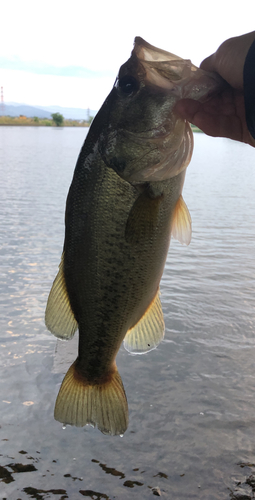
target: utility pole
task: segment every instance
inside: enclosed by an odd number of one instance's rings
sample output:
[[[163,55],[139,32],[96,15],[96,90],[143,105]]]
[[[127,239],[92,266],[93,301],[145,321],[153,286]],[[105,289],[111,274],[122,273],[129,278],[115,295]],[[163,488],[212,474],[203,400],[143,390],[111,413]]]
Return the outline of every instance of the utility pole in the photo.
[[[3,86],[1,86],[1,115],[4,116],[4,97],[3,90]]]

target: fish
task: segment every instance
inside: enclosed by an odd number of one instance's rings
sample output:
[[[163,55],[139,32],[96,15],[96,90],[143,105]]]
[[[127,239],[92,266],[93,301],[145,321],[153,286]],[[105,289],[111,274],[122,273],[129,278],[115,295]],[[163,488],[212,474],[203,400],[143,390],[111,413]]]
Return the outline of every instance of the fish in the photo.
[[[221,90],[222,82],[215,74],[207,73],[186,60],[151,45],[140,37],[136,37],[130,58],[121,66],[113,88],[93,120],[79,155],[66,201],[64,246],[58,272],[49,294],[45,315],[46,328],[58,338],[69,341],[79,328],[78,356],[65,375],[56,400],[54,416],[57,421],[79,427],[89,424],[110,435],[123,435],[128,426],[128,405],[124,387],[116,365],[116,356],[123,341],[125,349],[132,354],[142,354],[156,348],[163,338],[165,329],[159,287],[168,252],[171,236],[187,246],[191,239],[191,217],[182,196],[185,174],[193,152],[193,136],[189,123],[176,115],[173,110],[176,102],[185,96],[203,101]]]

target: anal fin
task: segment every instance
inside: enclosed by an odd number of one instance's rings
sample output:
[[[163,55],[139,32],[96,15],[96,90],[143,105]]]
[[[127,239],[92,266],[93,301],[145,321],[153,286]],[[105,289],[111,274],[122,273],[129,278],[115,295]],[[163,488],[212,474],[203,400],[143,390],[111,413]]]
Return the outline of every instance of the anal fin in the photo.
[[[133,354],[142,354],[156,348],[163,338],[165,329],[163,314],[158,291],[155,297],[143,316],[137,324],[131,329],[127,333],[124,340],[124,346],[126,350]]]
[[[74,334],[78,327],[78,324],[74,316],[70,303],[66,287],[63,268],[64,268],[64,254],[63,252],[58,273],[54,281],[48,298],[45,315],[45,323],[48,330],[56,336],[63,339],[67,340],[73,337]]]

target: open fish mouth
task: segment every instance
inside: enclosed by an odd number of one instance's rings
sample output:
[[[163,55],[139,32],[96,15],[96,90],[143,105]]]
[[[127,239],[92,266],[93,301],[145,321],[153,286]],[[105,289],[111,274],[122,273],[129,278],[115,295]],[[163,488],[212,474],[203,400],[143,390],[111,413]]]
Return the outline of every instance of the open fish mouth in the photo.
[[[196,67],[192,64],[190,60],[184,60],[177,56],[161,49],[159,49],[151,45],[140,37],[136,37],[133,52],[142,64],[146,73],[146,80],[152,84],[167,90],[170,91],[176,90],[176,82],[190,77],[192,69]]]
[[[136,37],[132,54],[138,58],[146,73],[146,81],[168,91],[174,96],[180,99],[187,97],[201,101],[206,100],[210,97],[212,93],[214,94],[224,86],[224,80],[215,73],[208,73],[192,64],[191,60],[182,58],[174,54],[155,47],[151,45],[140,37]]]

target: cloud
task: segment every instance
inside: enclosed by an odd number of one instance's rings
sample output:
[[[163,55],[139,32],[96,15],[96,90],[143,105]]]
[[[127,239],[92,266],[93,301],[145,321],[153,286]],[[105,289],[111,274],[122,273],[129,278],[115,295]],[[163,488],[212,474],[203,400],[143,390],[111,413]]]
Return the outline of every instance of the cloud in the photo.
[[[87,78],[114,77],[114,72],[105,70],[101,71],[97,71],[91,70],[81,66],[61,66],[53,65],[45,63],[38,61],[27,61],[23,60],[18,57],[12,57],[12,58],[0,56],[0,68],[7,70],[15,70],[28,72],[33,74],[44,75],[62,76],[67,77]]]

